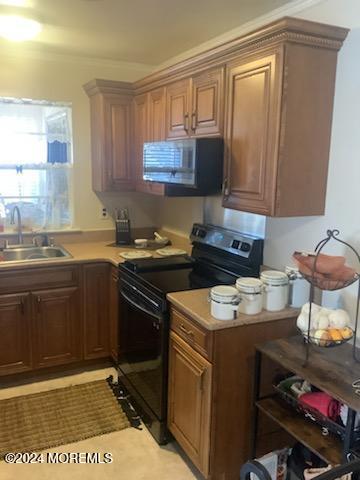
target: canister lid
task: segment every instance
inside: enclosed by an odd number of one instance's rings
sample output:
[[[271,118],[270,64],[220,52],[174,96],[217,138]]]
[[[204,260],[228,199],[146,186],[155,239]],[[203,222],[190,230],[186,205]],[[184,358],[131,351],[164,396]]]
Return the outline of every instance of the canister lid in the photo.
[[[262,289],[263,283],[260,279],[251,277],[241,277],[237,279],[236,284],[237,289],[242,292],[247,293],[260,293]]]
[[[233,296],[238,294],[237,290],[235,287],[226,285],[217,285],[219,286],[214,286],[211,290],[212,293],[223,296]]]
[[[272,270],[266,270],[268,271],[263,271],[260,276],[261,280],[266,283],[272,285],[286,285],[288,282],[288,277],[286,273],[280,271]]]

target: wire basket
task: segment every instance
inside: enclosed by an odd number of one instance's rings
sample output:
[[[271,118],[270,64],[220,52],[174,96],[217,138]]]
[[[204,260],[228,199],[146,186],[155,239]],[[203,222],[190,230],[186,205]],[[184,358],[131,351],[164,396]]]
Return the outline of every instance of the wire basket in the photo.
[[[322,347],[332,347],[341,345],[347,342],[353,338],[354,334],[354,330],[347,326],[347,330],[352,334],[347,337],[343,337],[342,339],[338,339],[327,338],[325,334],[323,338],[314,336],[316,330],[310,330],[310,335],[308,335],[308,332],[300,331],[306,341],[314,345]],[[324,332],[328,332],[325,329]]]
[[[356,282],[360,278],[358,273],[355,273],[354,277],[350,279],[346,280],[336,280],[329,278],[317,278],[312,275],[304,274],[299,267],[300,274],[310,283],[315,287],[319,288],[323,290],[333,291],[345,288]]]
[[[325,416],[320,412],[310,407],[306,407],[299,403],[298,399],[282,389],[280,386],[282,382],[277,385],[273,385],[273,387],[279,397],[287,404],[308,420],[317,424],[321,427],[323,435],[326,436],[330,433],[334,434],[338,436],[343,440],[345,436],[345,426],[344,426]]]

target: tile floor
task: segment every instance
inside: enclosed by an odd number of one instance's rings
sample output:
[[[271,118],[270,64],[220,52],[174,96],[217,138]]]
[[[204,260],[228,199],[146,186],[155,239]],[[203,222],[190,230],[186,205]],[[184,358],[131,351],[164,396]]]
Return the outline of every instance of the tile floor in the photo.
[[[124,430],[48,450],[54,452],[98,452],[102,454],[106,452],[112,453],[114,463],[97,465],[91,464],[17,464],[11,465],[0,461],[0,480],[13,480],[17,478],[25,478],[29,480],[116,480],[192,480],[201,478],[184,459],[174,442],[164,447],[159,447],[145,427],[141,432],[133,428],[129,428]],[[0,389],[0,399],[43,391],[91,381],[104,378],[116,372],[112,369],[103,369],[25,385]]]

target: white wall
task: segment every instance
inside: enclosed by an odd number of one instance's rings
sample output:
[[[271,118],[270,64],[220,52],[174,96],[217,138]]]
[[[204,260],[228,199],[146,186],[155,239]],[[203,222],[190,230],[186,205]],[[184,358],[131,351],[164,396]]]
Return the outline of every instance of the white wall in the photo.
[[[292,252],[296,249],[312,250],[317,242],[324,237],[328,228],[339,228],[344,239],[360,250],[360,202],[359,198],[360,176],[360,64],[359,60],[360,42],[360,3],[356,0],[327,0],[316,6],[301,13],[301,17],[311,20],[351,27],[352,28],[339,54],[337,72],[328,181],[325,216],[282,219],[268,219],[267,224],[265,254],[265,263],[280,268],[289,262]],[[355,288],[349,288],[342,293],[342,299],[350,310],[354,311]],[[359,268],[354,256],[349,253],[348,260],[354,267]],[[329,251],[345,252],[344,248],[335,245]]]
[[[149,66],[134,64],[121,64],[77,58],[72,58],[60,55],[24,54],[20,45],[16,51],[3,48],[0,51],[1,59],[0,96],[22,97],[55,101],[63,101],[72,102],[73,110],[74,190],[74,205],[75,227],[82,229],[100,229],[112,227],[112,220],[100,220],[102,204],[91,188],[90,137],[90,121],[89,100],[81,85],[94,78],[103,78],[115,80],[133,81],[144,76],[149,73]],[[122,206],[129,205],[135,226],[142,226],[153,225],[152,213],[149,208],[149,200],[135,194],[129,194],[116,199],[113,195],[103,197],[104,205],[111,207],[118,204]]]

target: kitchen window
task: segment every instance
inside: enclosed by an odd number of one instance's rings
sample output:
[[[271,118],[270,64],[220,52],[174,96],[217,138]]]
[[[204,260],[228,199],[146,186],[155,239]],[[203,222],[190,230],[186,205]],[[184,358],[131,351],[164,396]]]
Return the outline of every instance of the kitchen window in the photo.
[[[10,213],[13,207],[17,205],[20,210],[24,228],[31,231],[44,230],[61,230],[71,228],[72,224],[72,204],[71,199],[72,169],[72,137],[71,104],[57,103],[0,97],[0,216],[6,216],[5,226],[9,226]]]

